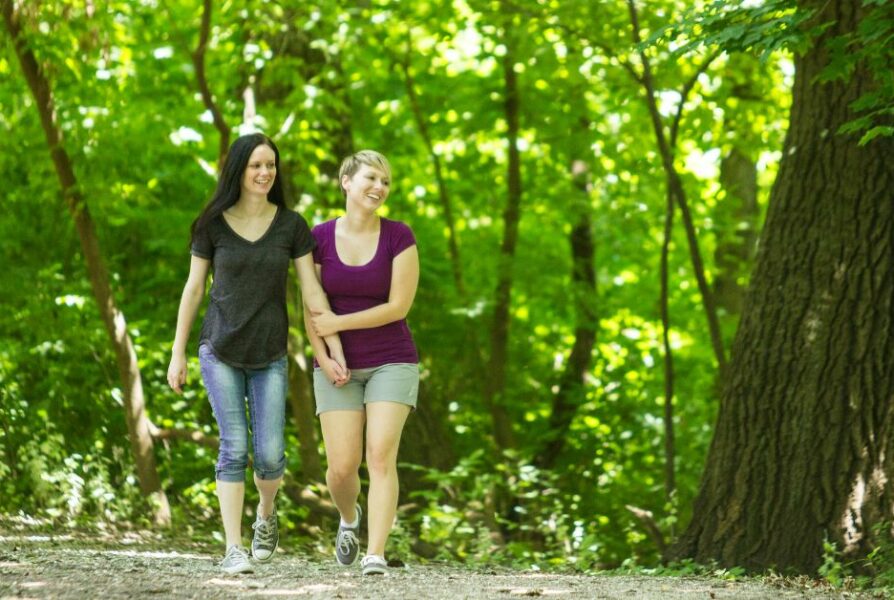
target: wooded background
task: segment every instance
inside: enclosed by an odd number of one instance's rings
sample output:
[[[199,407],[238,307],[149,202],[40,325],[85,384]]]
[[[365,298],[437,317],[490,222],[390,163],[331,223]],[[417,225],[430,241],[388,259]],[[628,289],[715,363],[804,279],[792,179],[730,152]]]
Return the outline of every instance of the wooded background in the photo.
[[[336,1],[332,0],[1,0],[4,24],[0,73],[0,172],[5,183],[0,233],[0,513],[41,515],[65,523],[217,528],[214,488],[215,427],[193,355],[187,394],[176,397],[164,383],[179,298],[188,270],[188,226],[211,194],[224,151],[240,132],[262,130],[278,142],[288,200],[312,224],[340,214],[337,168],[342,157],[359,148],[377,148],[391,159],[395,178],[384,214],[410,223],[418,239],[423,275],[409,321],[423,360],[420,401],[403,438],[401,522],[391,552],[587,569],[685,559],[735,566],[815,572],[833,560],[880,571],[891,554],[894,361],[894,6],[883,0],[831,0],[722,2],[537,0]],[[322,483],[325,468],[309,382],[309,353],[293,284],[288,475],[279,513],[287,535],[327,536],[334,512]]]

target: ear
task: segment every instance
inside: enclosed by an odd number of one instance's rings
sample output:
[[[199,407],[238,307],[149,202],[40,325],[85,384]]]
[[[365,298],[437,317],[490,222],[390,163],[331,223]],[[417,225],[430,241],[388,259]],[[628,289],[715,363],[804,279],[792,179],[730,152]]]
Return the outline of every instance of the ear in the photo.
[[[348,190],[348,185],[350,182],[351,178],[346,174],[342,176],[341,181],[341,186],[343,190],[343,191],[347,192]]]

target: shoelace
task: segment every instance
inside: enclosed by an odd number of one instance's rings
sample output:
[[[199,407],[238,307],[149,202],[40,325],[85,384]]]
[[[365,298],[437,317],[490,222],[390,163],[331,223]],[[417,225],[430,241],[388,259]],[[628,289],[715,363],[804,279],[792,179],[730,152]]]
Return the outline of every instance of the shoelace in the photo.
[[[260,541],[264,544],[272,544],[275,537],[275,526],[270,523],[271,519],[269,518],[262,521],[257,521],[251,526],[258,534]]]
[[[340,552],[344,554],[350,554],[353,546],[359,545],[359,541],[353,530],[345,530],[340,532],[339,533],[337,541]]]
[[[227,552],[224,560],[225,562],[237,560],[246,561],[248,560],[248,556],[247,552],[243,549],[237,546],[231,546]]]

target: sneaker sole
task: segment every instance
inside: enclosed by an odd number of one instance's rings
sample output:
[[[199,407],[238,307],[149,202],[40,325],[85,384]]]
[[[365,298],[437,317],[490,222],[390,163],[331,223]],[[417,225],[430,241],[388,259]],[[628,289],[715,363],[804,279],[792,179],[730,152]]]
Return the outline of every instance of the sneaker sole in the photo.
[[[221,569],[224,573],[232,575],[237,574],[242,574],[253,573],[254,569],[249,566],[244,567],[230,568],[223,568]]]
[[[252,554],[252,558],[259,562],[265,562],[270,561],[273,557],[277,548],[278,548],[278,543],[266,558],[262,558],[257,555],[253,549]]]
[[[364,568],[361,575],[383,575],[387,572],[385,568],[377,565],[378,566]]]

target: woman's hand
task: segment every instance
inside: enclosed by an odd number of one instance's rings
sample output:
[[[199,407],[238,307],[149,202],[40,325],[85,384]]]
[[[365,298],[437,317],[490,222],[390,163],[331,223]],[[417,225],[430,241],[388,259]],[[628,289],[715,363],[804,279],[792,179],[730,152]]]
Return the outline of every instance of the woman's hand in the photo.
[[[178,394],[182,394],[182,386],[186,384],[187,370],[186,356],[181,354],[176,354],[172,356],[167,373],[167,381],[172,390]]]
[[[327,356],[317,361],[328,380],[337,387],[341,387],[349,381],[350,377],[350,371],[334,359]]]
[[[324,337],[338,333],[339,329],[338,324],[339,320],[339,316],[335,314],[330,310],[312,313],[311,322],[315,332],[319,337]]]

